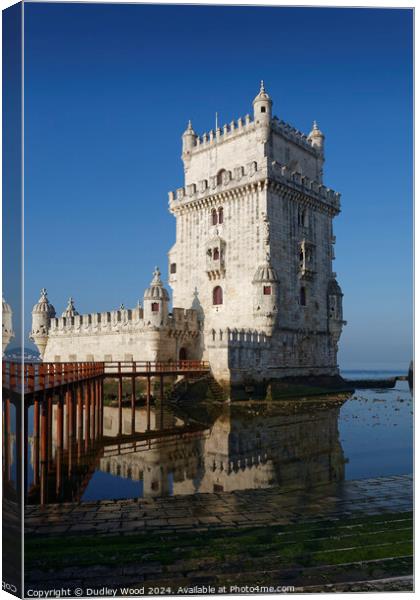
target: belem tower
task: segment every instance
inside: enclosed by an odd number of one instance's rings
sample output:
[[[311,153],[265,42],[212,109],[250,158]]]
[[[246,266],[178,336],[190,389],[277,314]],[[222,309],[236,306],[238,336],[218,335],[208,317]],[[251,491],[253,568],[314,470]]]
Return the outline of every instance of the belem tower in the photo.
[[[266,381],[299,376],[338,375],[337,355],[338,343],[343,326],[342,293],[333,271],[334,249],[333,219],[340,211],[340,194],[323,185],[324,136],[315,122],[309,134],[304,134],[272,115],[272,101],[262,82],[260,91],[253,101],[253,113],[200,136],[196,134],[190,121],[182,137],[182,156],[185,180],[183,187],[169,193],[169,209],[176,221],[176,240],[169,252],[168,282],[172,290],[173,304],[157,267],[142,300],[136,307],[79,315],[71,298],[62,315],[58,316],[44,289],[32,312],[32,330],[30,334],[44,361],[208,360],[214,377],[220,382],[239,384],[249,381]]]

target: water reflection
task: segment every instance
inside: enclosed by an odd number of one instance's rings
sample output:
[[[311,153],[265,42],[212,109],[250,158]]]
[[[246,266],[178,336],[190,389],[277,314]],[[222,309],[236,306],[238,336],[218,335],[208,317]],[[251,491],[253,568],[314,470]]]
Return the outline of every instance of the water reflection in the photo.
[[[143,482],[140,488],[142,497],[151,497],[252,489],[280,486],[285,489],[300,489],[343,479],[345,461],[338,434],[338,422],[339,408],[345,399],[341,398],[324,402],[306,402],[302,400],[274,405],[224,405],[220,414],[206,430],[187,437],[181,436],[140,444],[135,448],[126,444],[124,450],[117,452],[115,447],[109,446],[104,449],[104,454],[99,463],[99,470],[117,476]],[[110,430],[115,430],[116,415],[104,410],[104,434],[107,435],[106,422]],[[91,500],[95,497],[94,491],[87,488],[87,495]]]
[[[48,503],[142,497],[147,498],[275,487],[283,489],[308,489],[317,485],[347,478],[377,476],[389,471],[395,474],[407,472],[406,457],[409,453],[403,439],[410,437],[412,404],[405,384],[401,389],[356,392],[350,399],[345,397],[305,399],[267,403],[251,402],[224,404],[206,402],[173,406],[162,404],[156,397],[148,410],[141,397],[134,408],[113,406],[92,402],[83,405],[78,394],[34,404],[27,411],[28,426],[27,463],[24,474],[27,503]],[[16,482],[21,481],[17,466],[22,464],[16,442],[16,405],[5,399],[3,409],[3,477],[5,497],[16,498]],[[399,460],[398,465],[390,460],[390,452]],[[345,473],[345,459],[350,461]]]
[[[28,410],[28,466],[26,476],[26,502],[31,503],[46,503],[131,497],[154,497],[252,489],[280,486],[284,489],[303,489],[344,478],[344,454],[339,440],[338,421],[340,408],[346,398],[283,401],[279,403],[208,404],[204,403],[186,407],[162,405],[157,399],[152,407],[123,408],[121,416],[118,407],[101,405],[97,416],[91,405],[87,412],[75,396],[70,395],[62,401],[35,402]],[[9,456],[16,452],[12,429],[6,438],[4,472],[6,481],[11,480]]]

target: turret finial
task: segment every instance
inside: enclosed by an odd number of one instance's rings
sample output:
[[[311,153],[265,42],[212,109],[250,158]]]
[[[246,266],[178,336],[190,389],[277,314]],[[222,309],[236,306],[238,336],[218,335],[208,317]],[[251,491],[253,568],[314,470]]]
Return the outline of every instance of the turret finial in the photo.
[[[151,284],[152,285],[157,285],[155,284],[162,285],[161,278],[161,274],[160,270],[158,266],[155,266],[155,268],[153,274],[153,278]]]
[[[260,93],[265,92],[264,80],[261,80],[260,87]]]

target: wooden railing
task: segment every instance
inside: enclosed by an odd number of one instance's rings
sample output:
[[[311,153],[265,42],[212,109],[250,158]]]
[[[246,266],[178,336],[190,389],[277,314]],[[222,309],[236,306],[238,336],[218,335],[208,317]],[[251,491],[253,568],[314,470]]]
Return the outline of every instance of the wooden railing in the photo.
[[[61,385],[81,381],[104,374],[104,362],[40,363],[25,363],[2,360],[2,382],[3,388],[19,393],[23,391],[25,393],[55,388]]]
[[[145,374],[168,373],[178,374],[193,372],[206,372],[210,370],[209,361],[187,360],[181,361],[126,361],[104,362],[104,373],[106,376],[141,375]]]
[[[107,362],[72,362],[42,363],[25,363],[3,360],[2,364],[3,380],[3,388],[19,393],[21,392],[28,393],[50,389],[66,384],[100,376],[114,377],[165,374],[205,373],[210,370],[209,363],[205,361],[199,361],[189,360],[168,362],[158,361],[129,361]]]

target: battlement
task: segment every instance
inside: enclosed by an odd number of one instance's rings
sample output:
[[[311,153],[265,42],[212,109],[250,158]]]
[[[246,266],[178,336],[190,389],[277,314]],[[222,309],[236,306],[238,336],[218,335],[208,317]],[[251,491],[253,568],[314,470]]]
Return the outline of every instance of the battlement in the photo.
[[[236,120],[232,120],[229,124],[225,124],[221,127],[214,130],[212,129],[208,132],[203,133],[201,136],[196,136],[195,143],[192,152],[197,152],[206,149],[210,146],[218,143],[222,143],[244,133],[246,133],[255,128],[255,123],[250,115],[248,114],[244,117],[240,117]]]
[[[144,312],[142,307],[138,306],[133,309],[122,309],[97,313],[91,313],[67,317],[51,318],[50,322],[49,335],[80,335],[97,334],[111,332],[137,331],[147,328],[144,318]],[[161,327],[168,329],[181,330],[198,330],[198,323],[197,312],[193,309],[185,310],[181,308],[174,308],[172,313],[168,315],[167,324]]]
[[[235,167],[232,171],[226,170],[209,178],[169,192],[169,206],[171,211],[181,205],[218,194],[226,191],[258,181],[265,180],[268,175],[277,181],[306,194],[339,210],[341,194],[325,186],[318,181],[312,180],[296,171],[292,171],[289,167],[274,161],[269,165],[268,172],[254,161],[243,166]]]
[[[259,126],[264,126],[256,123],[254,119],[248,114],[222,126],[204,133],[200,136],[196,136],[192,149],[192,154],[205,150],[212,146],[229,141],[243,134],[253,131]],[[306,134],[275,116],[271,120],[271,129],[282,136],[305,149],[313,154],[318,154],[318,149],[314,147]]]
[[[245,165],[236,167],[232,170],[224,170],[212,176],[208,179],[204,179],[197,182],[168,193],[169,199],[169,206],[172,207],[181,202],[186,202],[225,191],[255,180],[262,170],[258,165],[256,161],[251,161]]]
[[[275,132],[279,133],[292,142],[303,147],[308,151],[313,153],[317,153],[318,151],[312,144],[307,135],[299,130],[290,125],[284,121],[280,120],[274,116],[271,122],[272,128]]]
[[[322,184],[317,181],[311,180],[307,177],[297,172],[293,171],[287,166],[274,161],[270,165],[269,173],[275,180],[283,183],[318,199],[326,203],[331,205],[338,210],[340,209],[340,204],[341,194]]]

